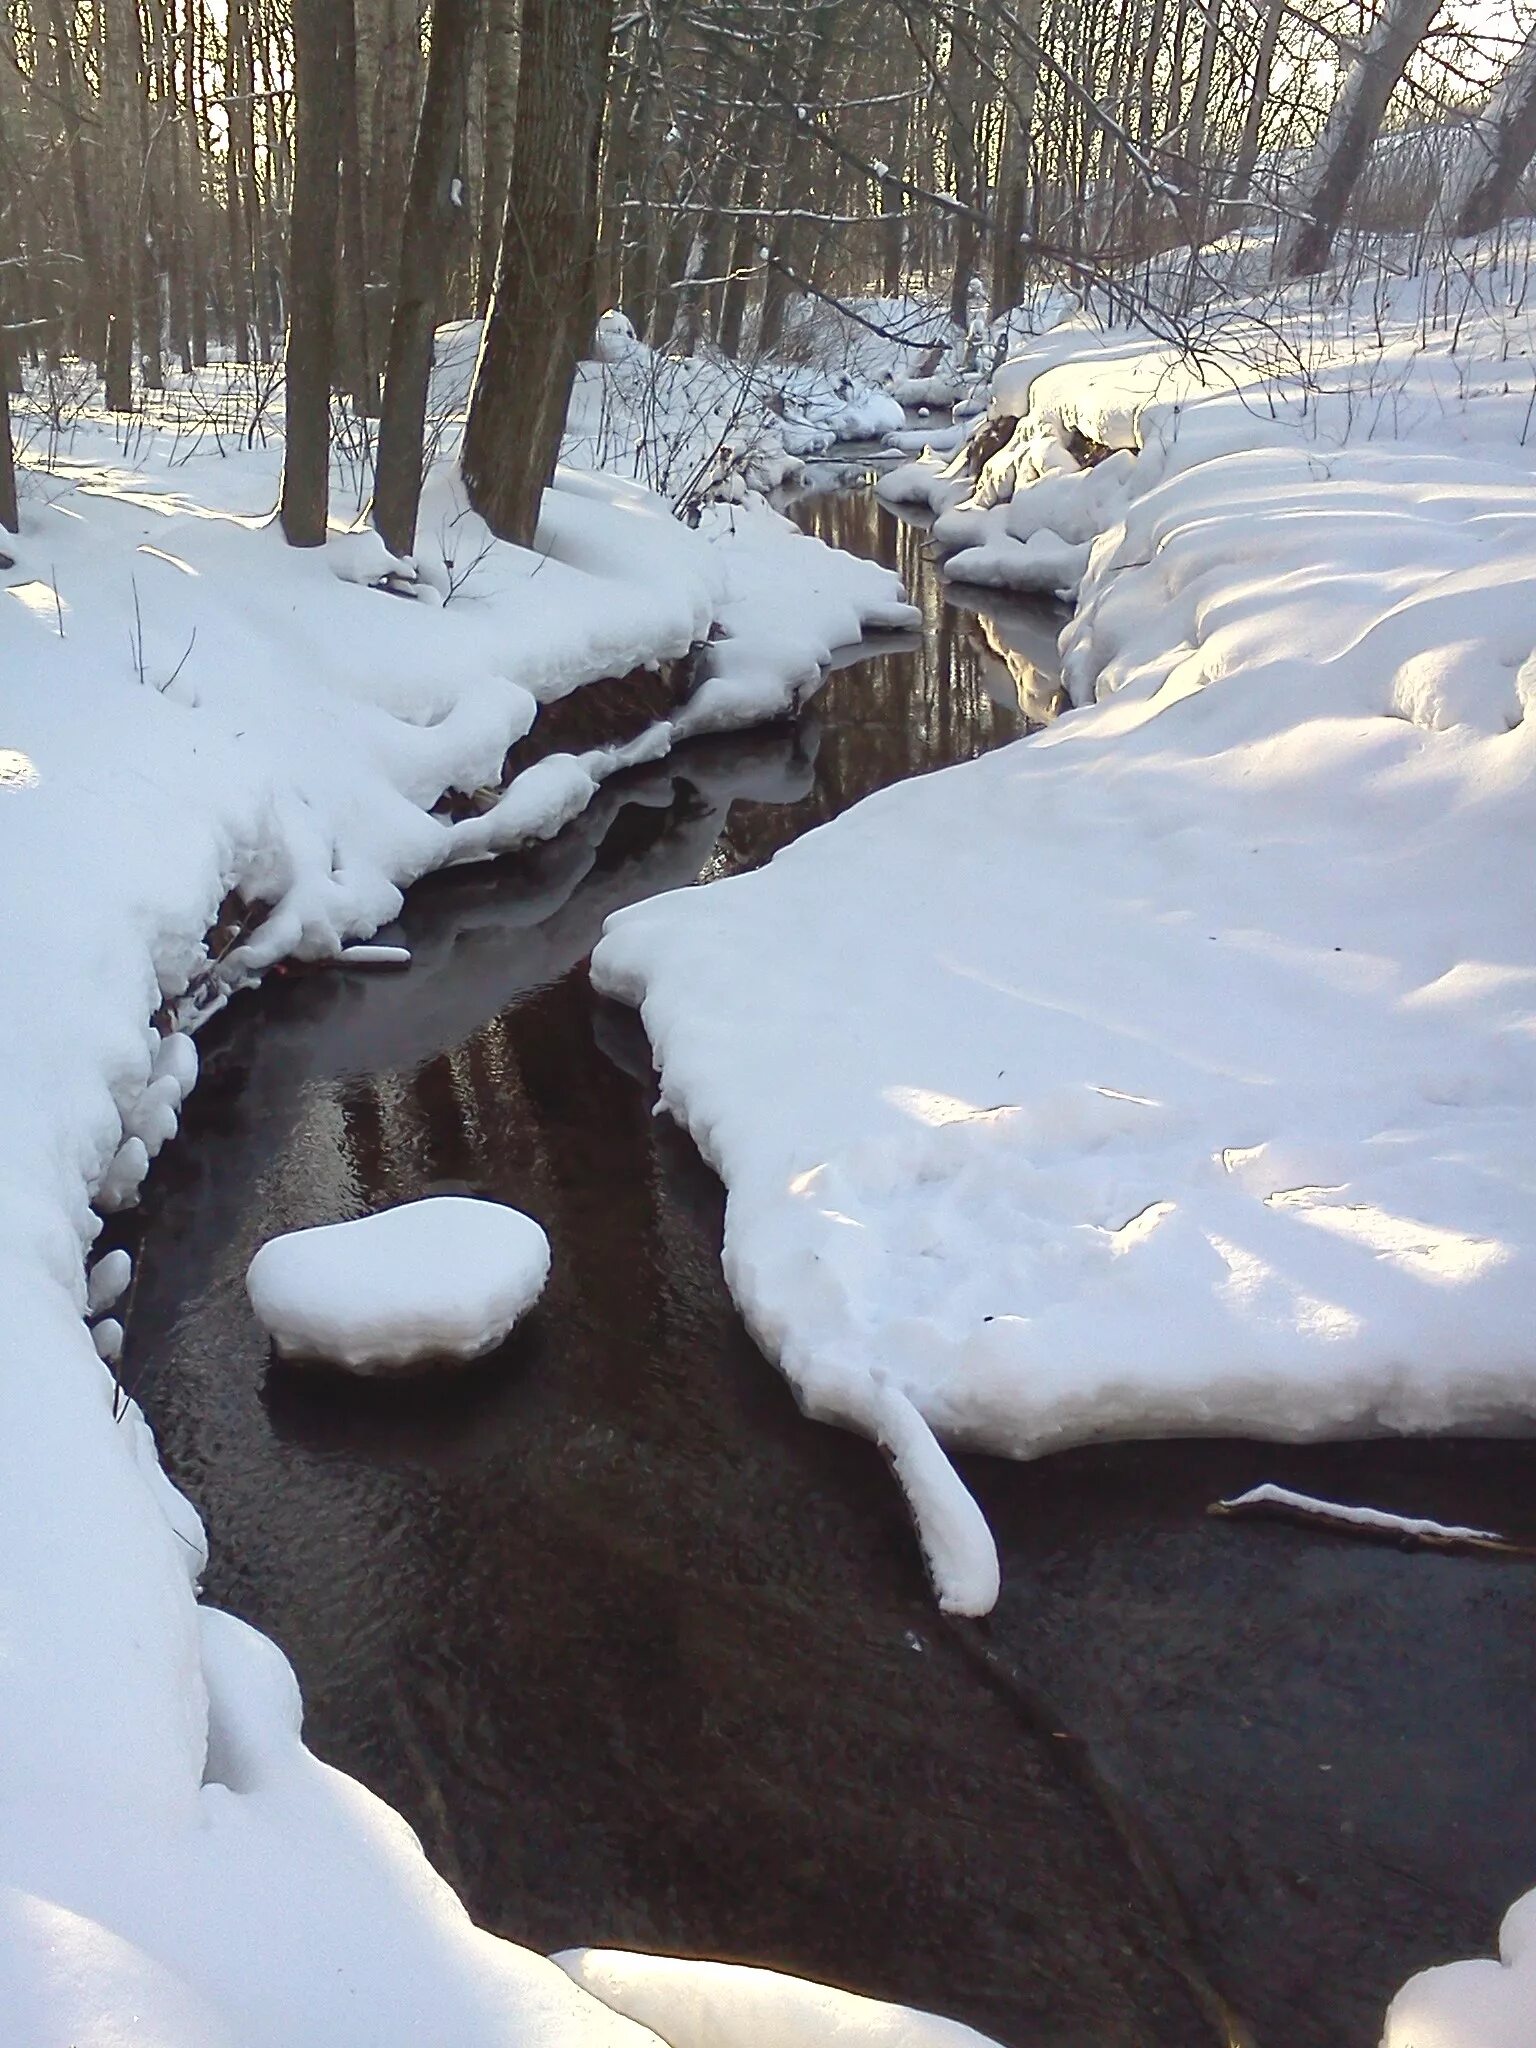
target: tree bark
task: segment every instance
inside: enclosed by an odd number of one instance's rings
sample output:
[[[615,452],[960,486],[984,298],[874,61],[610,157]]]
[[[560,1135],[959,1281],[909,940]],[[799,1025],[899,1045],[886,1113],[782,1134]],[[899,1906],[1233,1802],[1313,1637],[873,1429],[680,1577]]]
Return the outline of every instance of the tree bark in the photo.
[[[994,315],[1004,315],[1022,300],[1024,279],[1024,240],[1027,222],[1026,191],[1034,124],[1039,68],[1035,49],[1040,31],[1041,0],[1026,0],[1016,13],[1021,30],[1016,47],[1003,53],[1001,66],[1006,88],[998,160],[991,256],[991,304]]]
[[[464,195],[455,196],[479,0],[434,0],[429,63],[402,228],[399,286],[395,301],[383,398],[375,483],[374,523],[392,553],[407,557],[413,550],[423,468],[423,436],[434,333],[453,236]]]
[[[1248,198],[1258,158],[1263,117],[1269,100],[1269,88],[1284,10],[1284,0],[1268,0],[1254,63],[1254,75],[1246,107],[1234,170],[1225,194],[1229,204],[1238,205]]]
[[[137,143],[141,132],[137,103],[140,81],[137,0],[106,0],[103,8],[102,93],[106,236],[107,316],[104,374],[106,408],[119,412],[132,411],[137,224],[144,167]]]
[[[64,127],[77,239],[85,278],[78,304],[76,330],[81,351],[100,364],[104,357],[105,313],[101,298],[104,274],[102,243],[88,175],[82,124],[75,87],[75,71],[62,0],[47,0],[47,15],[54,87]]]
[[[1273,267],[1276,278],[1292,279],[1317,274],[1326,266],[1349,200],[1360,175],[1391,95],[1443,0],[1389,0],[1346,76],[1295,199],[1298,215],[1277,240]]]
[[[12,533],[19,533],[19,515],[15,475],[9,392],[4,378],[0,378],[0,526]]]
[[[379,397],[371,350],[367,295],[368,267],[358,99],[357,33],[354,0],[336,0],[342,107],[340,143],[340,294],[337,315],[338,381],[360,413],[371,416],[378,412]]]
[[[339,206],[339,158],[341,127],[341,77],[335,11],[330,0],[293,0],[295,145],[288,288],[288,329],[285,361],[286,439],[280,514],[285,537],[294,546],[319,546],[325,542],[328,510],[330,401],[334,352],[335,257]]]
[[[469,500],[497,536],[528,546],[534,539],[542,493],[553,475],[577,363],[586,344],[595,243],[597,138],[602,114],[614,10],[613,0],[522,0],[520,63],[510,185],[495,291],[483,334],[463,443],[462,468]]]
[[[9,298],[7,279],[17,274],[14,270],[0,269],[0,527],[12,533],[20,532],[10,408],[10,394],[14,369],[11,337],[7,329]],[[0,253],[9,253],[9,240],[0,238]]]
[[[1479,234],[1496,225],[1507,214],[1520,179],[1536,153],[1536,29],[1533,25],[1524,44],[1511,59],[1473,131],[1466,162],[1454,184],[1447,209],[1458,237]]]
[[[484,69],[483,130],[483,164],[477,252],[476,311],[483,318],[491,302],[507,202],[518,67],[517,0],[487,0]]]

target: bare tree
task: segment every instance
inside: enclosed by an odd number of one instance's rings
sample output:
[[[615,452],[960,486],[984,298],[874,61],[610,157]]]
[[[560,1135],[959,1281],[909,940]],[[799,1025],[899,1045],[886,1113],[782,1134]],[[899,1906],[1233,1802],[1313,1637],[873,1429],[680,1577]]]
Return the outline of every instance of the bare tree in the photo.
[[[19,514],[16,483],[9,392],[0,379],[0,526],[13,533],[19,533]]]
[[[1536,26],[1534,22],[1523,44],[1515,53],[1494,91],[1483,115],[1474,125],[1466,158],[1449,196],[1446,211],[1457,235],[1475,235],[1497,224],[1508,211],[1520,179],[1536,152]]]
[[[576,369],[594,318],[591,291],[595,245],[597,152],[613,21],[613,0],[523,0],[517,102],[510,182],[496,286],[487,316],[464,435],[462,467],[470,502],[499,537],[531,545],[543,491],[552,477]]]
[[[330,406],[334,352],[334,287],[339,199],[339,159],[341,132],[341,74],[335,10],[330,0],[293,0],[295,123],[294,188],[289,253],[289,314],[285,366],[286,433],[281,502],[282,527],[291,546],[322,546],[326,536],[329,494]]]
[[[517,78],[517,0],[487,0],[485,20],[482,119],[483,144],[482,197],[477,242],[476,311],[483,317],[489,306],[494,285],[507,197]]]
[[[459,169],[479,0],[434,0],[429,64],[401,235],[400,275],[394,310],[383,398],[375,479],[374,522],[392,552],[403,556],[412,553],[422,478],[424,425],[435,329],[457,215],[465,200]]]
[[[15,270],[14,263],[6,260],[7,242],[0,239],[0,526],[12,533],[19,533],[19,517],[10,408],[10,391],[13,380],[13,351],[7,318],[8,280]]]
[[[1347,73],[1293,200],[1298,212],[1277,241],[1273,269],[1279,278],[1297,278],[1317,273],[1326,266],[1347,205],[1394,90],[1440,7],[1443,0],[1388,0]]]

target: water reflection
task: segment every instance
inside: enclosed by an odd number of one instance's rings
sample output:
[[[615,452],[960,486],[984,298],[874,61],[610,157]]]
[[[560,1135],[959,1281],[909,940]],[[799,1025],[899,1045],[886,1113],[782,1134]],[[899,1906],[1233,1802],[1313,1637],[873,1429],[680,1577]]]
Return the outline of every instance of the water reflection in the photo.
[[[806,530],[836,545],[895,566],[923,614],[919,645],[908,651],[907,675],[891,684],[897,710],[940,745],[954,748],[956,726],[969,723],[974,738],[971,753],[1046,723],[1064,707],[1057,640],[1068,614],[1059,606],[948,580],[939,573],[922,525],[884,505],[871,491],[809,488],[786,501],[784,509]]]
[[[597,1003],[578,965],[609,907],[698,873],[721,835],[743,861],[742,821],[776,814],[785,836],[815,792],[825,750],[788,730],[753,747],[702,751],[630,786],[528,875],[467,877],[418,894],[401,926],[417,967],[397,979],[322,976],[265,994],[210,1042],[206,1078],[146,1207],[133,1345],[154,1363],[141,1388],[171,1469],[209,1514],[215,1538],[207,1594],[275,1635],[302,1674],[312,1743],[400,1806],[480,1918],[541,1947],[592,1939],[778,1962],[969,2017],[1007,2042],[1184,2048],[1192,2018],[1176,1976],[1158,1959],[1155,1917],[1126,1892],[1109,1831],[1048,1757],[1020,1753],[1009,1717],[937,1635],[899,1501],[871,1447],[804,1422],[741,1328],[719,1278],[720,1189],[673,1125],[652,1115],[646,1044],[631,1016]],[[542,1307],[502,1352],[445,1385],[365,1390],[274,1370],[240,1293],[246,1261],[271,1232],[446,1188],[485,1191],[539,1215],[557,1251]]]

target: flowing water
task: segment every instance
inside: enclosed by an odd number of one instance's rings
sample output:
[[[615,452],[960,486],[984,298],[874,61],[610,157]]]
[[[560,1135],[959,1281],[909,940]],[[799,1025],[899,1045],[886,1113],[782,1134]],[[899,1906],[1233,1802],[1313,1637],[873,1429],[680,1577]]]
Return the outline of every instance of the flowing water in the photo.
[[[763,1961],[955,2014],[1018,2048],[1203,2048],[1234,2008],[1263,2048],[1372,2048],[1387,1993],[1412,1968],[1491,1945],[1499,1910],[1536,1876],[1536,1581],[1528,1564],[1402,1553],[1205,1518],[1211,1498],[1264,1478],[1530,1536],[1531,1447],[1460,1443],[1291,1449],[1235,1443],[1100,1447],[1029,1466],[964,1461],[1002,1547],[1006,1593],[989,1632],[966,1640],[937,1621],[895,1486],[871,1446],[803,1420],[736,1317],[719,1272],[722,1190],[654,1101],[647,1046],[634,1018],[593,997],[583,964],[611,908],[749,866],[876,788],[1012,738],[1051,705],[1054,620],[1034,607],[949,602],[916,533],[855,490],[803,502],[804,524],[899,567],[924,608],[922,632],[856,653],[795,726],[693,747],[605,792],[580,824],[534,858],[422,885],[401,922],[409,975],[279,977],[204,1035],[205,1078],[125,1237],[141,1253],[127,1362],[171,1470],[210,1523],[209,1596],[274,1636],[299,1670],[311,1746],[402,1809],[480,1921],[542,1949],[589,1941]],[[448,1189],[487,1193],[539,1216],[555,1248],[543,1304],[500,1354],[472,1370],[394,1390],[273,1370],[241,1286],[249,1256],[272,1233]]]

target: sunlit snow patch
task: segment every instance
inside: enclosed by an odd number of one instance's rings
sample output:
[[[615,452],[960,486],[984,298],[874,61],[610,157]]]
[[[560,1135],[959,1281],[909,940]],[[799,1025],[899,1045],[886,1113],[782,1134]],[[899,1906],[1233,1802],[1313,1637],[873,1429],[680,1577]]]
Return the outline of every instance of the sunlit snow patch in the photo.
[[[246,1285],[253,1308],[282,1358],[329,1361],[361,1373],[401,1371],[441,1357],[472,1359],[496,1347],[539,1296],[549,1273],[549,1241],[537,1222],[511,1207],[464,1197],[432,1197],[361,1218],[288,1233],[264,1244],[250,1264]]]

